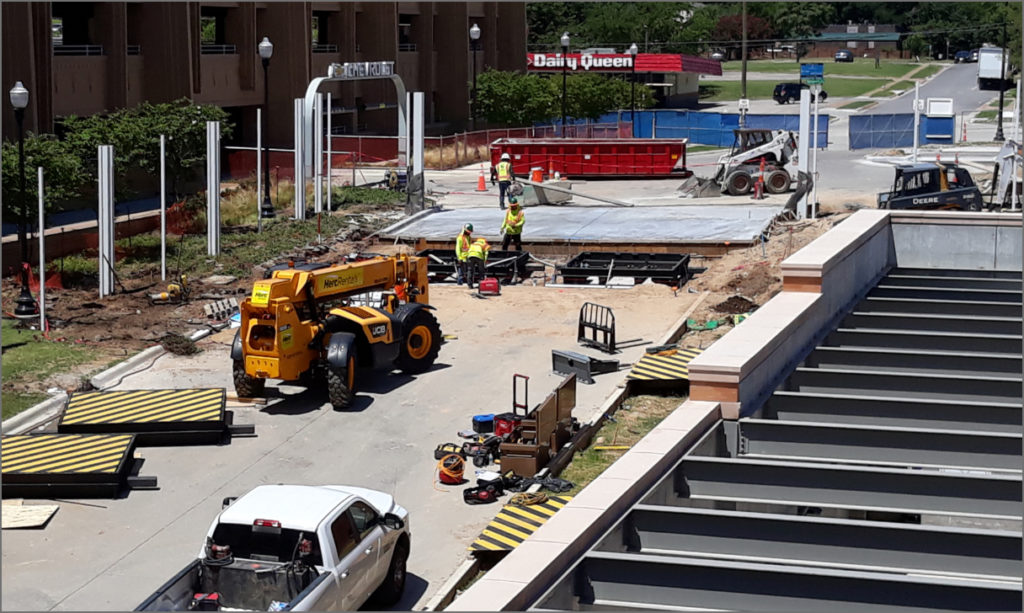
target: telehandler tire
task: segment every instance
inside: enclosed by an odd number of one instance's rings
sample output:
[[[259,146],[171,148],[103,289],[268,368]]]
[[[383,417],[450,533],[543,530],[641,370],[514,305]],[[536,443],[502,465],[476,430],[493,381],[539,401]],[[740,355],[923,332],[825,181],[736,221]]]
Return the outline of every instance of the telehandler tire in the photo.
[[[407,374],[416,374],[424,372],[431,368],[437,358],[442,340],[440,327],[435,317],[428,310],[421,308],[414,310],[407,308],[411,305],[404,305],[396,311],[396,317],[403,322],[402,328],[404,336],[401,340],[399,355],[395,363],[398,368]]]
[[[327,381],[329,400],[335,410],[342,410],[348,408],[353,402],[355,395],[356,350],[353,345],[349,350],[345,366],[340,367],[332,366],[327,366]]]
[[[237,359],[233,361],[233,380],[236,393],[239,398],[246,398],[261,397],[264,392],[266,379],[251,377],[246,373],[243,360]]]

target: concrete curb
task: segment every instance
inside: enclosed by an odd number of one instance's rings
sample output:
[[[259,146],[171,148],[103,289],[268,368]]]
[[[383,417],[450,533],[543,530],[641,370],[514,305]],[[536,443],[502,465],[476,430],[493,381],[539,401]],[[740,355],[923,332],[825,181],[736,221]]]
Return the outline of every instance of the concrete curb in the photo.
[[[57,417],[64,406],[69,396],[65,393],[61,393],[27,409],[10,418],[3,421],[1,427],[3,435],[13,435],[25,433]],[[91,378],[90,382],[97,390],[101,390],[110,383],[129,374],[138,366],[150,359],[157,360],[165,351],[162,346],[156,345],[148,348],[107,369]],[[213,332],[210,328],[204,328],[190,335],[191,340],[196,341],[209,335]]]
[[[479,570],[480,564],[479,560],[471,556],[465,560],[441,586],[435,594],[423,607],[421,611],[438,611],[443,610],[454,600],[456,592],[470,580]]]

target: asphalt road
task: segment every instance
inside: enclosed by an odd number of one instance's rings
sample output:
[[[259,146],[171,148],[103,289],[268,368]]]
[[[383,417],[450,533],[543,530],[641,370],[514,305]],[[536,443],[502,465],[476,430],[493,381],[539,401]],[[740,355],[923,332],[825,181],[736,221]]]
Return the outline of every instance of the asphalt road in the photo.
[[[978,64],[974,63],[953,64],[920,87],[920,98],[953,98],[954,113],[975,111],[988,101],[999,95],[997,91],[982,91],[978,89],[977,82]],[[914,90],[912,89],[895,99],[882,103],[866,112],[873,114],[913,113]]]

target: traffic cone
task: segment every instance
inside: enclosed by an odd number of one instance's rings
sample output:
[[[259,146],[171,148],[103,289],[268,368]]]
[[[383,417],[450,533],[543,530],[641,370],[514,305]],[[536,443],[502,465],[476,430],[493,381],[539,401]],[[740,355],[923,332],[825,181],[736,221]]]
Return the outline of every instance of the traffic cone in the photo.
[[[967,142],[967,135],[966,122],[962,122],[962,142]]]
[[[941,162],[941,152],[936,154],[936,162]]]
[[[476,191],[481,192],[486,192],[487,190],[486,182],[484,174],[483,166],[481,165]]]

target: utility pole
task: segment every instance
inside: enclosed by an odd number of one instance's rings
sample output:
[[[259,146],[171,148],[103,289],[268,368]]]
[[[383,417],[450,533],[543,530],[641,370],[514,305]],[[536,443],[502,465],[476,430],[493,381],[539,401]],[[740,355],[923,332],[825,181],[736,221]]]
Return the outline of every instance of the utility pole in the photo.
[[[1001,55],[1001,68],[999,88],[999,108],[997,118],[997,128],[994,141],[1002,143],[1005,139],[1003,131],[1003,120],[1006,66],[1008,59],[1009,51],[1006,47],[1007,39],[1007,33],[1006,24],[1004,23],[1002,28]]]
[[[742,4],[741,23],[742,34],[741,53],[741,99],[747,99],[747,18],[746,1],[743,0]],[[739,124],[741,128],[745,127],[745,111],[741,109]]]

